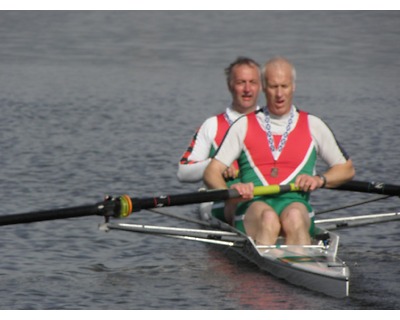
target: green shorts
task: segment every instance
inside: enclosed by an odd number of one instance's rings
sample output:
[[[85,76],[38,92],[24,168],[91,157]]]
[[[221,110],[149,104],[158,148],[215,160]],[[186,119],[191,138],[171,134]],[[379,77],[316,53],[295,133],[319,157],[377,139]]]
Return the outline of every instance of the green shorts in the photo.
[[[314,235],[314,230],[315,226],[314,219],[314,214],[313,209],[309,203],[309,194],[303,193],[287,193],[274,196],[261,196],[255,197],[251,200],[246,202],[240,203],[235,213],[235,228],[245,233],[245,230],[243,221],[245,213],[249,206],[253,203],[257,201],[262,201],[266,203],[270,206],[277,212],[278,216],[280,216],[283,210],[290,204],[294,202],[299,202],[305,205],[309,213],[311,221],[310,230],[309,228],[310,235]]]

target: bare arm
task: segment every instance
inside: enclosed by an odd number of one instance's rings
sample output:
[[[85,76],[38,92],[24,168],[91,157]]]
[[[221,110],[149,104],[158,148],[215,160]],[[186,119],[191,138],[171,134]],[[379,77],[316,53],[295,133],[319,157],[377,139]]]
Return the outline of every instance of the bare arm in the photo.
[[[349,159],[346,163],[342,164],[339,164],[332,167],[327,171],[323,174],[326,178],[326,183],[325,187],[328,188],[333,188],[338,186],[346,182],[351,180],[353,178],[355,174],[355,170],[351,159]]]
[[[355,174],[355,170],[353,166],[352,162],[349,158],[344,164],[338,164],[333,166],[326,171],[323,175],[325,176],[326,180],[325,188],[334,188],[346,182],[351,180]],[[296,177],[295,185],[301,187],[305,191],[313,191],[323,186],[324,182],[319,176],[311,176],[303,174]]]
[[[227,168],[227,166],[218,160],[214,159],[213,158],[207,167],[204,172],[203,178],[204,182],[209,189],[226,189],[227,185],[223,177],[223,173]]]
[[[333,133],[329,127],[320,119],[309,114],[309,121],[311,128],[311,132],[319,155],[329,168],[326,172],[322,173],[326,180],[325,188],[334,188],[352,179],[356,173],[352,162],[344,150],[340,146]],[[296,182],[297,185],[303,188],[303,190],[307,191],[307,185],[309,185],[309,190],[312,191],[323,186],[324,180],[317,176],[312,177],[314,181],[310,181],[310,176],[308,179],[303,175],[297,177]]]
[[[204,182],[209,189],[226,189],[227,185],[223,176],[223,175],[227,168],[227,166],[218,160],[212,159],[210,163],[205,170],[203,178]],[[224,212],[226,221],[233,225],[234,220],[234,213],[236,209],[237,203],[244,200],[248,200],[253,198],[253,192],[254,188],[253,183],[236,183],[238,184],[233,184],[230,188],[237,190],[241,196],[241,198],[228,200],[225,203],[225,207]]]

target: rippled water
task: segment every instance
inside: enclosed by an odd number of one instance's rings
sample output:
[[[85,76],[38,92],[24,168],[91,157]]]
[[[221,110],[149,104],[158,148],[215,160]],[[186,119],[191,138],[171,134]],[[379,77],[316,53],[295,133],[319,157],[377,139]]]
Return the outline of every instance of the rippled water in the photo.
[[[398,155],[400,61],[400,19],[398,12],[261,12],[257,11],[205,12],[111,11],[81,12],[1,11],[0,16],[0,148],[1,215],[96,203],[107,194],[127,194],[140,197],[197,190],[198,185],[181,185],[176,178],[177,162],[195,129],[207,117],[224,109],[230,101],[222,71],[237,55],[249,55],[262,63],[273,55],[282,54],[293,60],[298,72],[296,102],[300,107],[325,119],[352,157],[357,170],[358,180],[373,180],[396,184],[400,175]],[[333,299],[291,286],[265,274],[233,253],[204,244],[114,231],[106,233],[97,229],[101,217],[84,218],[1,227],[0,309],[307,309],[399,309],[400,255],[400,226],[397,222],[341,231],[340,256],[349,264],[352,273],[351,296],[345,299]],[[313,200],[317,210],[368,199],[370,195],[326,190],[315,193]],[[399,198],[394,198],[324,215],[324,217],[398,210]],[[137,223],[189,226],[183,222],[144,211],[130,218]],[[196,206],[167,208],[171,211],[196,218]]]

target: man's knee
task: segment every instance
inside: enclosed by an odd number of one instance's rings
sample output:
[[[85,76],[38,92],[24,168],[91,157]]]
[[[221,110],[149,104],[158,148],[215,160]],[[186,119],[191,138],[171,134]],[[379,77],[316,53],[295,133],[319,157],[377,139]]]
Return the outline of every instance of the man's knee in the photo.
[[[310,225],[310,219],[307,211],[302,209],[303,208],[295,207],[291,207],[286,210],[286,211],[282,213],[281,218],[282,228],[287,231],[293,231],[302,230],[307,228],[308,229]]]

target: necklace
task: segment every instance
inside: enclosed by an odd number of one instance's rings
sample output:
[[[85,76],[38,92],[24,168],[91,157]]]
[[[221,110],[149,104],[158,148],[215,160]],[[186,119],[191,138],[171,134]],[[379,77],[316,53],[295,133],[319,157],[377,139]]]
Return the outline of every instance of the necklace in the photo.
[[[279,172],[278,168],[276,166],[277,159],[278,159],[287,141],[288,136],[290,131],[294,116],[294,108],[291,108],[291,109],[287,125],[284,133],[282,136],[277,149],[276,150],[275,145],[272,134],[271,125],[270,115],[266,106],[264,110],[265,117],[265,121],[267,137],[269,143],[269,147],[272,153],[274,160],[274,167],[272,168],[270,173],[271,177],[277,177]]]

